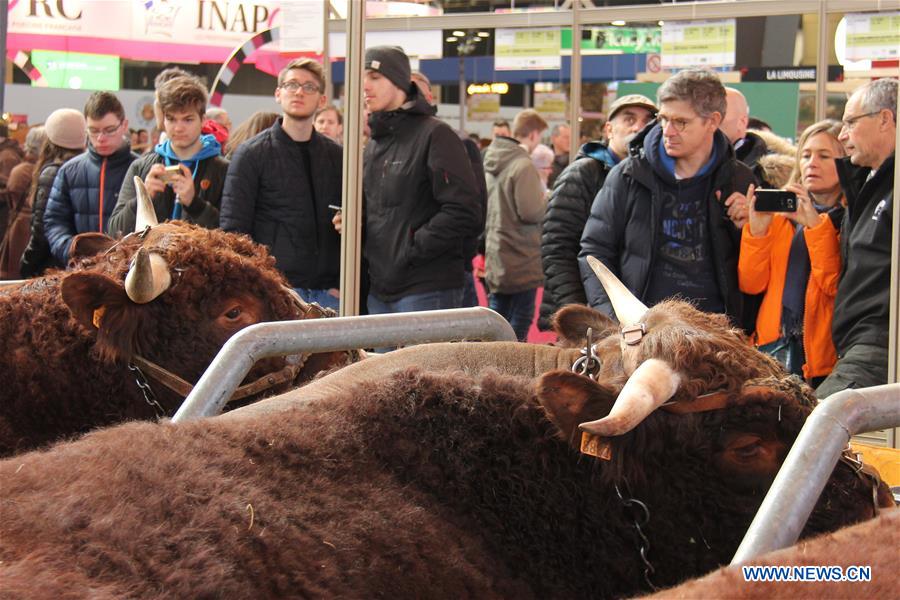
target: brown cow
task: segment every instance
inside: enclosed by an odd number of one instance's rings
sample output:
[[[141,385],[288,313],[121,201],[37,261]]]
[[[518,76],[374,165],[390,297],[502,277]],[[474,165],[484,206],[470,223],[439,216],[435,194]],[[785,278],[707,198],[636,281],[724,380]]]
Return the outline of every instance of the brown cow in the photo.
[[[289,394],[295,401],[269,400],[222,417],[177,425],[140,423],[92,433],[81,440],[1,462],[0,578],[13,597],[91,595],[97,598],[130,597],[619,597],[670,585],[712,570],[730,559],[815,400],[810,389],[742,342],[740,335],[684,303],[669,302],[640,314],[643,336],[636,340],[634,322],[627,326],[623,352],[600,352],[608,383],[561,371],[544,376],[535,389],[533,379],[391,370],[412,355],[429,358],[429,348],[413,348],[351,366]],[[803,535],[835,529],[873,516],[872,484],[839,465],[825,489]],[[571,358],[575,351],[555,348],[538,353],[522,344],[473,345],[520,370],[552,364],[549,353]],[[577,451],[579,424],[607,438],[610,462],[582,455]],[[464,362],[467,346],[455,344],[429,359],[446,367],[456,351]],[[694,411],[702,394],[722,388],[717,409]],[[657,386],[676,401],[676,411],[652,409],[659,401]],[[645,363],[663,377],[647,382]],[[735,380],[720,380],[719,369]]]
[[[84,255],[73,271],[59,272],[9,288],[0,288],[0,455],[23,451],[55,440],[128,419],[148,419],[175,412],[184,396],[161,384],[148,360],[187,382],[196,382],[223,344],[234,332],[257,322],[316,317],[325,314],[295,297],[265,249],[246,237],[174,222],[150,227],[117,242],[94,233],[76,238],[75,255]],[[265,392],[283,391],[322,370],[348,361],[346,352],[260,361],[248,376],[249,382],[269,373],[279,373],[284,381]],[[136,381],[136,373],[128,366],[135,362],[142,368],[158,406],[150,404]],[[140,275],[142,264],[169,286],[159,291]]]
[[[886,511],[876,519],[799,543],[795,546],[766,554],[741,566],[725,567],[707,576],[661,592],[652,598],[659,599],[704,599],[722,596],[725,589],[730,600],[768,600],[772,598],[789,598],[793,600],[818,600],[824,598],[891,598],[897,596],[900,582],[897,571],[900,545],[900,509]],[[799,573],[788,569],[779,569],[780,580],[754,581],[752,573],[759,576],[759,570],[745,571],[744,567],[764,567],[803,567]],[[811,575],[821,580],[797,580]],[[811,574],[806,567],[813,567]]]

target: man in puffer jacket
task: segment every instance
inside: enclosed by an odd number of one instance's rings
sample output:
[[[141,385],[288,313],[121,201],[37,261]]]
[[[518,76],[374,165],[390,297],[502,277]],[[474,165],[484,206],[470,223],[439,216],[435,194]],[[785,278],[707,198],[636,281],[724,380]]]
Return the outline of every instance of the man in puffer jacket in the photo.
[[[377,46],[366,50],[364,93],[370,116],[372,137],[365,150],[364,180],[365,210],[365,238],[363,248],[368,263],[371,282],[368,307],[370,313],[377,314],[455,308],[461,305],[464,288],[466,241],[477,234],[480,221],[478,193],[469,159],[457,134],[447,125],[433,116],[435,112],[412,82],[408,56],[399,47]]]
[[[135,228],[137,204],[133,177],[138,176],[142,178],[151,197],[157,219],[161,222],[167,219],[179,219],[209,228],[217,228],[219,224],[219,209],[228,165],[228,161],[221,156],[221,146],[212,134],[201,134],[207,99],[206,89],[194,77],[176,77],[163,85],[158,91],[160,106],[163,112],[167,139],[131,165],[123,182],[118,202],[110,218],[108,232],[114,236],[130,234]],[[178,166],[178,172],[168,173],[166,167]]]
[[[754,323],[745,321],[743,296],[738,287],[737,270],[740,230],[748,218],[748,202],[744,193],[755,180],[751,171],[734,157],[734,152],[727,138],[718,128],[726,107],[724,88],[715,73],[702,70],[684,70],[667,80],[658,90],[659,111],[658,122],[645,128],[630,145],[631,155],[612,170],[593,205],[583,234],[579,265],[590,305],[614,317],[610,301],[585,260],[588,255],[599,259],[648,307],[675,295],[693,301],[702,311],[727,314],[735,324],[749,330]]]
[[[86,232],[106,232],[109,218],[117,201],[122,182],[130,165],[138,157],[130,149],[127,120],[121,103],[114,94],[107,92],[95,92],[89,98],[84,108],[89,144],[86,152],[64,164],[57,174],[43,216],[44,231],[52,254],[58,266],[64,267],[68,264],[70,245],[75,235]]]
[[[633,93],[617,99],[610,107],[608,120],[603,129],[609,145],[596,141],[587,143],[580,149],[575,161],[562,172],[551,194],[543,224],[541,249],[544,279],[544,288],[538,325],[541,330],[551,330],[550,319],[555,312],[567,304],[587,304],[577,261],[581,236],[593,202],[611,169],[628,155],[628,144],[656,114],[656,106],[648,97]]]

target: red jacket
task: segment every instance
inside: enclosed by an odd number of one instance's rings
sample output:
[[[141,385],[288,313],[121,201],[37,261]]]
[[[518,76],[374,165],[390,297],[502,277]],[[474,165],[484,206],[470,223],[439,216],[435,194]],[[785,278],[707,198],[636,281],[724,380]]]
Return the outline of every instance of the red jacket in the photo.
[[[831,333],[831,326],[841,262],[838,233],[827,214],[821,214],[817,226],[803,230],[811,261],[811,271],[806,291],[803,336],[806,363],[803,367],[804,376],[808,379],[829,374],[837,359]],[[767,233],[760,237],[751,236],[749,224],[744,226],[738,265],[740,291],[750,294],[765,293],[759,312],[753,338],[757,345],[767,344],[781,338],[781,309],[789,252],[794,233],[794,223],[780,215],[774,215]]]

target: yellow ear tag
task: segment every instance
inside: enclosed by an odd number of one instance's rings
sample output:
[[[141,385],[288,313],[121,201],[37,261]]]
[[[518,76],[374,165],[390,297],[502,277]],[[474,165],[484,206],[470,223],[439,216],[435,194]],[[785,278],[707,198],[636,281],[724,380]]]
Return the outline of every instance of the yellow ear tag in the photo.
[[[105,306],[102,306],[96,309],[95,309],[93,313],[92,322],[95,328],[99,329],[101,321],[106,309]]]
[[[611,446],[610,442],[598,436],[582,431],[582,435],[580,451],[585,454],[607,461],[611,460]]]

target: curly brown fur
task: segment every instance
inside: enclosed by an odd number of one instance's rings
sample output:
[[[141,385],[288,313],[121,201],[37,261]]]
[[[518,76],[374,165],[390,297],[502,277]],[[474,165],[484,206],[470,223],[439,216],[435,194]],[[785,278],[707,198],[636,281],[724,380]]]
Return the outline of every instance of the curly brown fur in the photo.
[[[722,390],[735,394],[747,380],[765,377],[782,377],[786,374],[776,361],[752,347],[740,331],[731,327],[725,315],[702,313],[685,301],[669,300],[653,306],[644,317],[647,333],[639,345],[626,348],[624,358],[627,370],[632,370],[647,358],[658,358],[666,361],[685,378],[673,400],[690,400],[704,393]]]
[[[725,567],[701,579],[694,580],[652,596],[659,599],[686,599],[719,597],[726,589],[728,597],[737,600],[767,600],[778,597],[800,600],[818,600],[822,598],[895,598],[897,591],[897,569],[896,549],[900,547],[900,510],[891,509],[874,520],[799,543],[795,546],[766,554],[747,562],[752,566],[840,566],[846,571],[849,566],[866,566],[871,568],[871,581],[805,581],[801,582],[769,581],[746,582],[740,568]]]
[[[173,222],[152,228],[146,237],[130,235],[97,256],[78,259],[74,270],[53,273],[0,296],[0,455],[26,450],[53,440],[126,419],[148,419],[157,416],[155,410],[146,402],[126,365],[136,353],[190,382],[196,382],[226,340],[240,328],[256,322],[300,318],[284,280],[265,249],[244,236]],[[172,286],[152,303],[136,305],[124,293],[123,282],[133,255],[142,246],[165,257],[173,277]],[[151,381],[157,400],[170,415],[184,398]],[[251,380],[284,367],[284,358],[261,360],[247,377]],[[344,353],[331,353],[310,361],[310,368],[322,369],[347,361]],[[235,305],[244,311],[232,322],[221,315]],[[306,380],[315,374],[305,369],[298,380]],[[94,318],[99,318],[99,330],[94,328]]]
[[[622,506],[608,482],[611,466],[579,454],[566,443],[534,397],[531,381],[490,375],[475,379],[458,374],[436,375],[409,370],[285,412],[239,420],[214,419],[179,425],[129,424],[91,434],[78,442],[0,462],[4,493],[0,501],[0,578],[12,589],[55,594],[73,586],[83,595],[94,589],[100,597],[394,597],[620,597],[646,590],[631,511]],[[654,476],[619,484],[622,491],[646,502],[651,513],[646,528],[656,584],[668,586],[728,562],[762,495],[733,487],[711,461],[724,428],[757,421],[759,429],[782,427],[786,437],[795,436],[807,409],[785,394],[781,422],[773,423],[775,392],[755,396],[723,413],[680,416],[656,414],[621,449],[629,463],[641,464]]]

